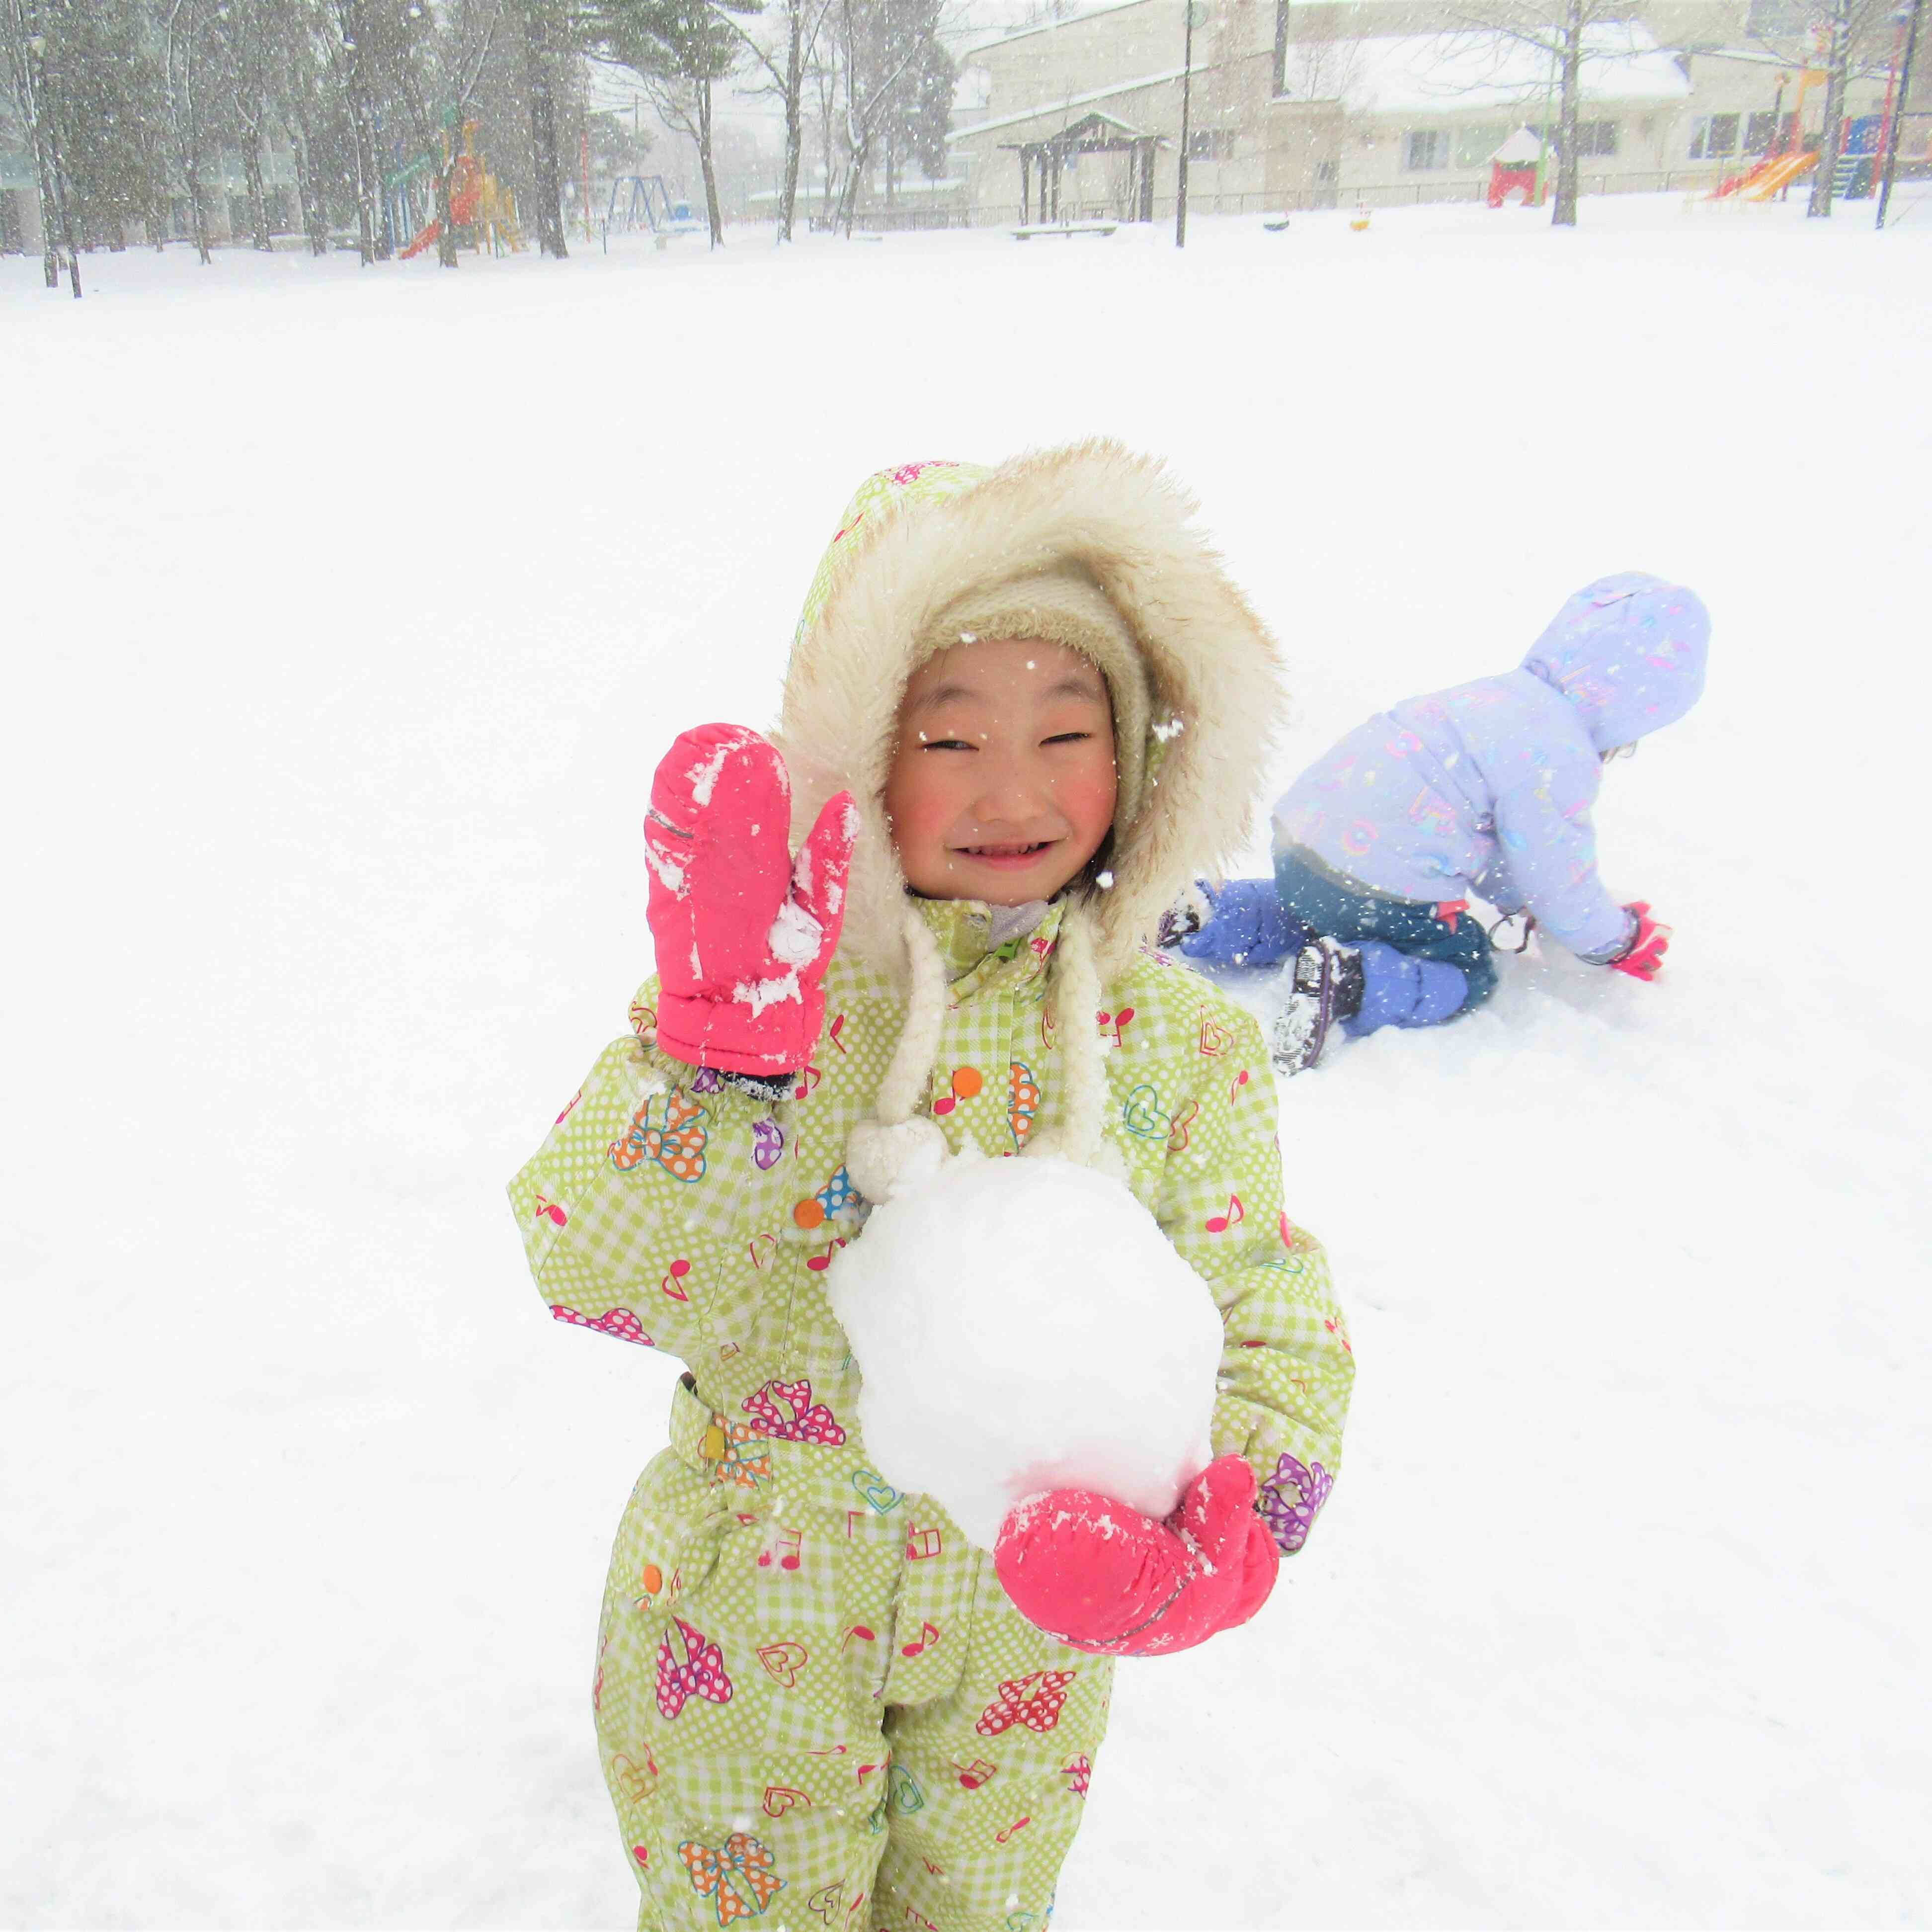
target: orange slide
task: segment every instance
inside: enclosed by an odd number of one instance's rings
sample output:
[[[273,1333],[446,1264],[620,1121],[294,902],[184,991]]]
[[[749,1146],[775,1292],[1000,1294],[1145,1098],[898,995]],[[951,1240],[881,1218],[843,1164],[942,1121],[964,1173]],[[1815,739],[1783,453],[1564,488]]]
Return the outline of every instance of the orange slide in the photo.
[[[1761,172],[1754,170],[1754,181],[1747,176],[1748,185],[1740,185],[1745,200],[1762,202],[1814,167],[1820,158],[1816,151],[1805,151],[1778,157]]]

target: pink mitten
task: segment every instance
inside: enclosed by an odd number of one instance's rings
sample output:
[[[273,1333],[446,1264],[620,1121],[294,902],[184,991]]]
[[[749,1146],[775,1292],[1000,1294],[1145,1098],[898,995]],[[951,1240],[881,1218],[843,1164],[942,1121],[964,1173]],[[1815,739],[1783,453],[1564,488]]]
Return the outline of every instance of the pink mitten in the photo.
[[[1164,1523],[1092,1492],[1062,1489],[1028,1500],[1008,1513],[994,1547],[995,1569],[1011,1600],[1029,1621],[1076,1648],[1101,1654],[1156,1655],[1188,1648],[1250,1618],[1273,1589],[1280,1561],[1275,1544],[1254,1508],[1257,1480],[1246,1459],[1231,1454],[1214,1460],[1190,1484],[1178,1508]]]
[[[1648,902],[1633,902],[1624,909],[1636,918],[1636,931],[1627,949],[1618,957],[1608,963],[1613,969],[1646,982],[1654,980],[1662,964],[1673,930],[1654,920]]]
[[[656,771],[645,831],[650,871],[649,909],[660,981],[657,1041],[664,1052],[694,1065],[763,1076],[794,1071],[808,1063],[824,1017],[823,974],[839,939],[856,817],[850,795],[841,792],[826,803],[795,861],[789,847],[790,783],[781,755],[757,733],[741,726],[712,723],[682,734]]]

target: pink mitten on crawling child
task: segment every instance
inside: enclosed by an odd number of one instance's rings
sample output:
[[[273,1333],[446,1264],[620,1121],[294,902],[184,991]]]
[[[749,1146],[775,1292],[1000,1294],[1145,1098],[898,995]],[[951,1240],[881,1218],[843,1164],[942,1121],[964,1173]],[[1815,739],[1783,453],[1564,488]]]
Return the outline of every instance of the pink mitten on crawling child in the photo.
[[[662,1049],[691,1065],[754,1076],[788,1074],[807,1064],[824,1017],[823,975],[839,941],[856,819],[850,793],[838,793],[826,803],[795,859],[790,846],[790,785],[782,756],[763,737],[742,726],[713,723],[682,734],[656,771],[645,832],[650,873],[649,912],[662,989],[657,1021]]]

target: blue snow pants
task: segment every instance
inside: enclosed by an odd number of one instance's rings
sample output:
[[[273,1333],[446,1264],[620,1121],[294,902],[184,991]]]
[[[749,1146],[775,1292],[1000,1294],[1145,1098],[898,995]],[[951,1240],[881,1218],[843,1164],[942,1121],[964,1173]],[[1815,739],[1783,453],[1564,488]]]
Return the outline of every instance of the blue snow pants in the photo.
[[[1338,877],[1298,848],[1291,847],[1276,855],[1276,894],[1287,913],[1316,932],[1361,949],[1365,982],[1361,1011],[1342,1023],[1352,1036],[1369,1033],[1386,1024],[1413,1026],[1438,1024],[1476,1008],[1493,993],[1498,983],[1492,945],[1480,919],[1470,912],[1442,915],[1432,903],[1399,899]]]

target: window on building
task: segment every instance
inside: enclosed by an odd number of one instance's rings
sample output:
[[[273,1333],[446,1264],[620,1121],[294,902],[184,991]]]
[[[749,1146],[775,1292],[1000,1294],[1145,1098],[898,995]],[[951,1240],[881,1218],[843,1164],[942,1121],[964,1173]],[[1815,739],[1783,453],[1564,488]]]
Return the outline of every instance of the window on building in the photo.
[[[1769,152],[1776,140],[1779,116],[1773,111],[1752,113],[1746,119],[1744,140],[1744,152],[1760,156]]]
[[[1576,125],[1577,158],[1616,155],[1618,151],[1618,124],[1612,120],[1579,121]],[[1553,123],[1549,128],[1547,138],[1552,151],[1561,151],[1560,128]],[[1527,131],[1540,139],[1544,137],[1543,123],[1526,122]]]
[[[1459,168],[1480,167],[1486,165],[1492,152],[1508,139],[1512,128],[1506,123],[1468,125],[1456,130],[1455,164]]]
[[[1226,129],[1191,129],[1187,149],[1191,159],[1219,161],[1230,158],[1234,152],[1236,137],[1234,131]]]
[[[1437,129],[1408,131],[1406,135],[1405,167],[1412,172],[1443,169],[1448,164],[1449,142],[1446,131]]]
[[[1694,124],[1689,153],[1691,158],[1722,158],[1737,153],[1741,124],[1741,116],[1733,113],[1699,117]]]

